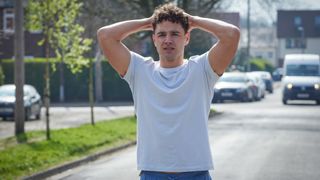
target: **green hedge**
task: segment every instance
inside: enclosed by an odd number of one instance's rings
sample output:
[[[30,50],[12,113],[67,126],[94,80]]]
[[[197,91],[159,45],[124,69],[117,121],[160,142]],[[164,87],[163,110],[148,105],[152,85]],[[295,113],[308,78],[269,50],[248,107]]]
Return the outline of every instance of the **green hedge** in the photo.
[[[131,93],[129,87],[125,81],[121,79],[117,73],[112,69],[110,65],[107,61],[103,61],[102,64],[103,78],[102,76],[103,96],[103,101],[132,101]],[[81,73],[73,74],[67,68],[64,64],[65,90],[65,102],[88,102],[88,76],[89,69],[85,67]],[[43,95],[45,83],[44,79],[45,69],[45,60],[38,58],[34,60],[25,60],[25,83],[30,84],[36,87],[40,94]],[[52,102],[59,102],[59,89],[60,79],[58,66],[57,64],[57,69],[54,73],[50,67],[51,73],[50,86],[51,96],[50,98]],[[14,83],[14,62],[11,60],[3,60],[2,65],[5,77],[4,82],[6,84],[10,84]]]
[[[253,71],[267,71],[271,73],[272,73],[274,69],[273,65],[266,60],[264,59],[258,58],[254,58],[256,59],[251,59],[250,62],[250,70]]]

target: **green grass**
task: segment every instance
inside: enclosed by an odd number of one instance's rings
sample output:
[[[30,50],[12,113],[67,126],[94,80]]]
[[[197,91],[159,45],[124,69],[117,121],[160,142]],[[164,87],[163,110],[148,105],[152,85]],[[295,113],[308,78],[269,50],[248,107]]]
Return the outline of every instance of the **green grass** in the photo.
[[[0,180],[5,179],[16,179],[22,176],[29,175],[56,165],[64,163],[68,161],[74,160],[94,152],[129,142],[135,140],[136,136],[136,121],[134,117],[129,117],[115,120],[99,122],[94,126],[88,124],[75,128],[56,130],[51,130],[51,140],[45,140],[45,132],[29,132],[21,139],[27,139],[26,143],[16,144],[17,138],[12,137],[0,141],[0,145],[2,149],[0,149]]]

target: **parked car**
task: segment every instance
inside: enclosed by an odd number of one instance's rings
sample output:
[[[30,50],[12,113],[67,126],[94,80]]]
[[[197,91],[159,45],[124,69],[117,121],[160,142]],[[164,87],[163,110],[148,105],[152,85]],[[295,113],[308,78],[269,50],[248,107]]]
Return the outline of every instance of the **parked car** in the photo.
[[[254,72],[250,72],[254,74],[260,75],[262,79],[263,79],[265,83],[266,89],[269,93],[273,93],[273,80],[270,72],[264,71],[252,71]]]
[[[273,71],[272,76],[273,80],[276,81],[281,81],[283,74],[283,68],[277,68]]]
[[[265,83],[261,76],[255,73],[248,72],[247,74],[250,80],[251,79],[253,81],[254,85],[256,88],[256,93],[255,98],[256,100],[260,100],[264,98],[265,97],[265,93],[266,89]]]
[[[284,75],[282,81],[282,86],[283,92],[282,100],[283,104],[287,104],[287,100],[314,100],[318,104],[320,104],[320,62],[319,55],[311,54],[291,54],[285,56],[284,65]]]
[[[253,93],[251,87],[252,83],[249,79],[245,73],[235,72],[227,72],[223,74],[223,75],[216,84],[214,88],[214,95],[213,102],[222,102],[225,100],[233,100],[245,102],[246,101],[252,101],[253,99]]]
[[[40,119],[41,113],[41,104],[42,104],[40,95],[34,87],[30,85],[24,85],[24,98],[25,116],[26,120],[30,119],[30,117],[34,116],[36,120],[37,119]],[[9,117],[14,117],[14,110],[16,97],[15,96],[15,85],[13,84],[6,84],[8,85],[4,85],[0,86],[0,116],[4,119],[8,118]]]

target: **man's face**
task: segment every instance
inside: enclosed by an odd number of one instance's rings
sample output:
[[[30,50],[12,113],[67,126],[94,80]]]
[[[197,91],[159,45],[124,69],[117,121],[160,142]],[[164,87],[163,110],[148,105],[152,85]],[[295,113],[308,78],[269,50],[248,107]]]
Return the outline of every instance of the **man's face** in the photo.
[[[188,44],[189,40],[189,32],[185,34],[184,30],[181,25],[177,23],[173,23],[169,21],[164,21],[159,24],[156,25],[156,28],[153,35],[153,40],[160,57],[161,60],[168,61],[174,61],[178,59],[183,59],[184,51],[184,47]]]

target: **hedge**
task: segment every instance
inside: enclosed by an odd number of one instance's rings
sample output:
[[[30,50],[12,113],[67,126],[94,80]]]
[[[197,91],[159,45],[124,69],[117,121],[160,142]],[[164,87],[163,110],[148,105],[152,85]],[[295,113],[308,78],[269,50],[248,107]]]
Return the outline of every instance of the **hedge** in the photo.
[[[121,79],[117,73],[115,72],[107,61],[102,61],[102,70],[103,75],[102,79],[103,97],[103,101],[132,101],[132,96],[129,87],[125,81]],[[89,69],[85,67],[82,72],[76,74],[72,74],[70,70],[64,64],[65,102],[88,102],[88,85]],[[25,60],[25,84],[29,84],[35,86],[42,97],[43,95],[45,83],[44,77],[45,71],[45,60],[40,58],[30,60]],[[57,66],[57,70],[53,72],[51,67],[51,73],[50,86],[51,96],[50,98],[52,102],[59,102],[59,90],[60,78],[58,64]],[[2,66],[5,78],[4,81],[5,84],[14,84],[14,62],[11,60],[2,60]]]
[[[267,71],[271,73],[272,73],[274,69],[273,65],[266,60],[265,59],[255,58],[256,59],[251,59],[250,62],[250,70],[253,71]]]

